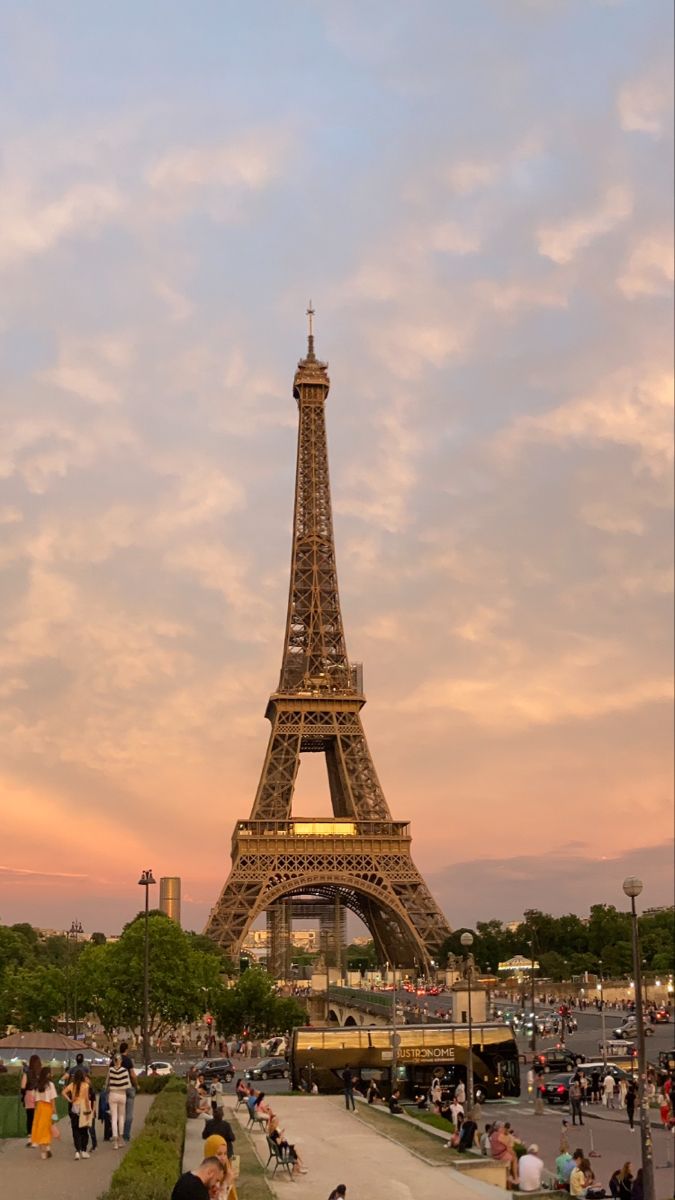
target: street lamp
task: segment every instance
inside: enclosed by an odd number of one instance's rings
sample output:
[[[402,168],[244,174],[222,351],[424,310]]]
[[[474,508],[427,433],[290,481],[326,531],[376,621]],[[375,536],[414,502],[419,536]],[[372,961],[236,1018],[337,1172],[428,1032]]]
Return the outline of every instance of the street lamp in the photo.
[[[78,1030],[77,1001],[77,974],[73,972],[72,957],[74,950],[69,955],[69,972],[73,980],[73,1027],[74,1031],[73,1036],[77,1040]],[[79,920],[73,920],[70,928],[66,935],[69,946],[71,941],[75,945],[79,937],[83,932],[83,926]],[[68,1025],[67,1026],[67,1032],[69,1032]]]
[[[604,990],[603,985],[604,981],[603,968],[603,962],[599,959],[599,965],[600,975],[597,987],[600,992],[601,1026],[602,1038],[602,1050],[603,1064],[606,1068],[607,1062],[606,1029],[606,1024],[604,1000]]]
[[[641,962],[638,923],[635,899],[643,890],[643,882],[635,877],[627,877],[623,883],[623,891],[631,901],[632,952],[633,956],[635,1011],[637,1029],[638,1071],[638,1094],[637,1101],[639,1106],[644,1200],[655,1200],[655,1189],[652,1141],[648,1107],[647,1086],[647,1070],[641,978]]]
[[[474,941],[473,933],[466,931],[460,935],[460,944],[466,948],[466,970],[468,1001],[468,1037],[469,1041],[467,1063],[467,1110],[470,1114],[473,1108],[474,1097],[472,1042],[472,1015],[471,992],[472,955],[470,949]]]
[[[144,940],[144,975],[142,1036],[143,1044],[143,1054],[146,1077],[147,1075],[150,1055],[149,1050],[148,1030],[149,1010],[149,886],[157,884],[150,869],[142,871],[138,884],[145,888]]]

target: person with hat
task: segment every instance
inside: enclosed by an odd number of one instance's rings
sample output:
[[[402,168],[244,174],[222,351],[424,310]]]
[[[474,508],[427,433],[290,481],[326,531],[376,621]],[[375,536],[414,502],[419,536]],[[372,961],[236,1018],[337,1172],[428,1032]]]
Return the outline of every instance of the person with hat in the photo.
[[[233,1166],[228,1153],[229,1146],[225,1138],[221,1134],[213,1133],[204,1142],[204,1158],[217,1158],[223,1168],[223,1177],[218,1190],[215,1194],[214,1200],[237,1200],[237,1193]]]
[[[544,1166],[544,1162],[539,1156],[539,1150],[538,1145],[533,1143],[528,1147],[525,1155],[521,1156],[519,1163],[519,1191],[524,1192],[539,1192],[541,1188]]]

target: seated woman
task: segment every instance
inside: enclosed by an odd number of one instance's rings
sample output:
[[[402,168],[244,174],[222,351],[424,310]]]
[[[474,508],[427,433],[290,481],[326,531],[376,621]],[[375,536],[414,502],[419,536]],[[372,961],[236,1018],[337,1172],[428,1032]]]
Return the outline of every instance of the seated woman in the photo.
[[[479,1146],[478,1126],[478,1122],[476,1118],[476,1114],[472,1111],[462,1123],[457,1146],[458,1150],[462,1153],[468,1152],[475,1146]]]
[[[368,1104],[373,1104],[381,1100],[381,1095],[375,1081],[371,1080],[369,1084],[366,1096]]]
[[[284,1131],[277,1126],[268,1135],[270,1138],[282,1151],[287,1153],[293,1168],[293,1174],[305,1174],[307,1171],[304,1165],[295,1145],[288,1142],[285,1136]]]
[[[518,1179],[517,1168],[517,1159],[514,1148],[514,1139],[511,1133],[509,1123],[496,1122],[493,1126],[490,1136],[490,1147],[491,1157],[495,1160],[503,1163],[507,1166],[508,1176],[507,1181],[515,1185]]]
[[[399,1102],[400,1098],[400,1093],[398,1089],[395,1089],[390,1096],[388,1103],[389,1110],[391,1114],[400,1114],[404,1112]]]
[[[235,1091],[238,1101],[245,1101],[249,1094],[249,1087],[245,1080],[240,1078],[236,1082],[235,1087]]]
[[[228,1148],[225,1138],[217,1134],[213,1134],[204,1142],[204,1158],[216,1157],[223,1167],[224,1175],[221,1183],[212,1185],[210,1193],[210,1200],[238,1200],[233,1168],[227,1152]]]

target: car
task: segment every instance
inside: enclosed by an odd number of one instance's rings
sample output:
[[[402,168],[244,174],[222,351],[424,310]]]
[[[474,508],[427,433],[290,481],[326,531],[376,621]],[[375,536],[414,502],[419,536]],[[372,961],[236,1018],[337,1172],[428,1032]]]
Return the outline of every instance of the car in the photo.
[[[561,1046],[557,1046],[542,1049],[536,1053],[536,1060],[542,1066],[545,1073],[556,1073],[574,1070],[578,1064],[583,1063],[584,1056],[573,1052]]]
[[[148,1075],[155,1075],[164,1076],[173,1074],[174,1070],[172,1064],[166,1061],[158,1061],[148,1063]],[[136,1075],[145,1075],[145,1067],[142,1066],[136,1070]]]
[[[624,1019],[621,1025],[613,1031],[613,1037],[618,1040],[625,1039],[629,1040],[635,1038],[637,1034],[637,1019],[633,1014]],[[646,1036],[651,1036],[654,1030],[645,1022],[644,1032]]]
[[[659,1024],[670,1022],[670,1013],[668,1008],[662,1006],[654,1010],[652,1018],[653,1022]]]
[[[246,1078],[252,1080],[265,1080],[269,1078],[289,1078],[289,1067],[286,1059],[280,1056],[273,1056],[262,1060],[254,1067],[247,1069],[245,1073]]]
[[[542,1095],[549,1105],[566,1104],[569,1100],[569,1088],[571,1079],[577,1073],[574,1071],[566,1071],[548,1077],[542,1085]],[[583,1063],[582,1069],[587,1077],[596,1069],[611,1073],[616,1081],[629,1078],[628,1073],[610,1063],[605,1067],[602,1062],[597,1063]]]
[[[231,1082],[235,1074],[235,1069],[232,1061],[228,1058],[203,1059],[192,1068],[192,1072],[198,1075],[203,1075],[205,1081],[217,1079],[226,1082]]]

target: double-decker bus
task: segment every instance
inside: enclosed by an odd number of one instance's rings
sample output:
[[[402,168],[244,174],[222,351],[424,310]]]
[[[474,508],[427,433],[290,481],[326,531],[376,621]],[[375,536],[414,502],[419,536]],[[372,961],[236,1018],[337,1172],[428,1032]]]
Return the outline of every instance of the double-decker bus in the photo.
[[[306,1089],[316,1083],[320,1092],[338,1092],[343,1089],[342,1073],[347,1066],[364,1087],[373,1079],[387,1091],[391,1090],[394,1082],[403,1095],[412,1098],[429,1088],[434,1077],[438,1076],[443,1086],[449,1087],[466,1080],[469,1049],[469,1033],[467,1024],[409,1025],[398,1029],[391,1026],[351,1026],[322,1028],[300,1027],[292,1032],[290,1048],[291,1075],[293,1088]],[[477,1100],[520,1096],[519,1055],[513,1031],[506,1024],[486,1023],[472,1025],[472,1049],[474,1092]],[[394,1037],[397,1037],[395,1081],[391,1079],[394,1061]]]

